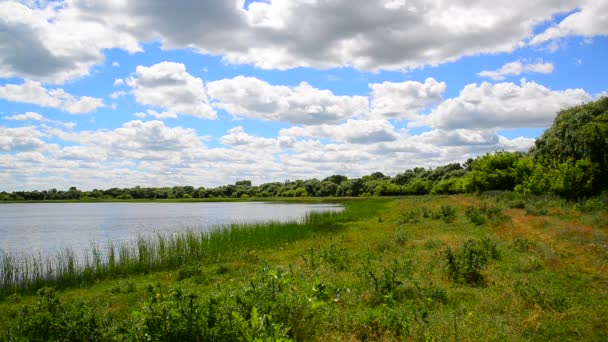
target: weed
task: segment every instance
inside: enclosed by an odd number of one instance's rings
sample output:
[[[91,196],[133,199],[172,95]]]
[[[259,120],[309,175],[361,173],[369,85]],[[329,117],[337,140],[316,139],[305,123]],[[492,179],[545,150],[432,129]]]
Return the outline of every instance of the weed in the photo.
[[[403,246],[405,245],[408,240],[408,233],[402,229],[398,229],[395,233],[394,235],[395,241],[398,245]]]
[[[117,294],[124,293],[131,293],[136,291],[136,285],[132,281],[126,280],[128,281],[121,281],[117,284],[107,289],[109,293]]]
[[[538,305],[546,309],[551,309],[559,311],[563,311],[570,307],[571,303],[570,299],[563,294],[558,292],[551,287],[543,286],[544,285],[538,286],[537,284],[526,281],[516,281],[513,286],[515,292],[531,305]]]
[[[479,226],[489,222],[492,226],[497,226],[506,222],[509,222],[511,219],[508,215],[504,214],[501,208],[496,206],[489,206],[485,204],[481,207],[469,206],[465,209],[465,215],[469,221]]]
[[[529,249],[531,244],[529,240],[526,238],[522,237],[518,237],[513,240],[513,245],[514,249],[520,252],[528,252]]]
[[[442,205],[440,208],[440,216],[443,220],[446,223],[450,223],[454,222],[457,216],[456,215],[456,208],[450,205]]]
[[[399,216],[396,223],[399,224],[407,224],[418,223],[421,221],[419,220],[420,212],[417,210],[410,210],[408,211],[402,212]]]
[[[484,269],[490,258],[497,259],[499,255],[496,244],[486,237],[478,240],[471,239],[465,242],[461,248],[456,250],[449,248],[444,252],[445,262],[445,270],[449,279],[456,282],[474,285],[483,285],[485,280],[481,272]]]
[[[469,221],[470,221],[476,225],[482,225],[486,223],[486,217],[481,209],[477,207],[473,206],[468,206],[465,210],[465,215]]]

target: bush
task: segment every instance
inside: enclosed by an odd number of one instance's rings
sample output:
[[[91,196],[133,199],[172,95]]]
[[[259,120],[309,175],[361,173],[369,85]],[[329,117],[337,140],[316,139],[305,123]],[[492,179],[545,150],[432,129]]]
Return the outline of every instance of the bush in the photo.
[[[490,258],[494,259],[498,259],[499,255],[496,244],[486,237],[479,240],[470,239],[459,249],[454,251],[449,247],[444,253],[446,265],[445,268],[448,278],[455,282],[474,285],[480,285],[486,283],[481,271],[484,269]]]

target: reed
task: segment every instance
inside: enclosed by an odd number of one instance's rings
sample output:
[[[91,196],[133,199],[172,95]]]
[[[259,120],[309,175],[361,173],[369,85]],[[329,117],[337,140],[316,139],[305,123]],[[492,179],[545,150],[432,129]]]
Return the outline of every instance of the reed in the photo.
[[[189,230],[168,234],[158,233],[154,236],[142,236],[131,242],[121,242],[117,245],[111,242],[104,247],[94,244],[84,251],[81,259],[73,249],[67,248],[53,256],[33,255],[18,255],[0,250],[0,298],[16,292],[32,292],[42,287],[49,286],[61,288],[74,287],[92,283],[96,280],[121,277],[132,274],[141,274],[178,268],[183,265],[200,262],[221,260],[249,249],[266,249],[324,232],[332,232],[339,229],[340,223],[354,218],[348,209],[340,213],[309,213],[302,219],[289,222],[245,223],[216,227],[210,230]]]

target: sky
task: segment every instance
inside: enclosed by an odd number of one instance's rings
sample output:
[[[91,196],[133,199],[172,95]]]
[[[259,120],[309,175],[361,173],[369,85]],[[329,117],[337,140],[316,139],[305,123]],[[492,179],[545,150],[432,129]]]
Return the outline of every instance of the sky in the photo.
[[[256,1],[134,0],[0,1],[0,191],[9,191],[77,187],[83,190],[117,187],[186,185],[210,187],[247,179],[255,183],[329,177],[334,174],[358,177],[378,171],[391,176],[415,167],[437,167],[498,150],[527,151],[562,109],[592,101],[608,94],[608,2],[604,0],[492,0],[276,0]]]

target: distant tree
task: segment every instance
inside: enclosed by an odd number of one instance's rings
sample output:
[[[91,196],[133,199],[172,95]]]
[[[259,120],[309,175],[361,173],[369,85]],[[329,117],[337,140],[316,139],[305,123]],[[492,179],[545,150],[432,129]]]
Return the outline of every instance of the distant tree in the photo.
[[[471,164],[472,171],[467,175],[467,190],[471,192],[481,192],[489,190],[513,190],[516,184],[518,177],[517,166],[519,161],[523,154],[519,153],[500,151],[494,153],[490,153],[476,158]]]
[[[557,115],[551,127],[545,131],[541,137],[535,141],[535,145],[531,150],[531,154],[540,162],[544,162],[547,166],[565,163],[570,164],[561,166],[563,170],[575,165],[577,161],[582,160],[590,161],[597,173],[593,180],[592,191],[586,195],[591,195],[603,189],[608,189],[608,97],[604,97],[599,100],[560,111]],[[578,163],[579,167],[590,170],[587,164]]]
[[[337,185],[339,185],[343,182],[348,180],[348,177],[343,175],[333,175],[324,179],[323,181],[328,181],[333,183]]]

